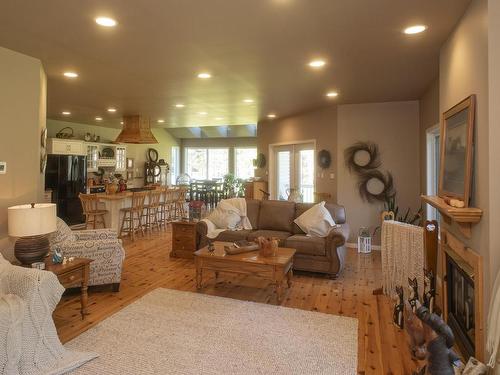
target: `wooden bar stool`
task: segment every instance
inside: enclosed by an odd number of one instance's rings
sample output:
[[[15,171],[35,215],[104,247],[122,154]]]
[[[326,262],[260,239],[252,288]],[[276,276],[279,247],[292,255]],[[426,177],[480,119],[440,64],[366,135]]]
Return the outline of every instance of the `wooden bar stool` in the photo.
[[[174,202],[173,199],[175,188],[164,188],[162,195],[162,198],[160,202],[160,227],[163,226],[166,230],[168,223],[173,219],[172,211],[172,207]]]
[[[123,208],[119,211],[123,214],[122,222],[119,235],[121,237],[124,232],[131,236],[132,240],[135,241],[135,232],[140,230],[142,235],[144,236],[142,221],[142,215],[144,208],[144,203],[148,192],[145,191],[141,192],[134,192],[132,196],[132,206],[127,208]]]
[[[97,223],[101,223],[103,228],[107,227],[106,226],[104,216],[109,212],[103,209],[99,209],[99,200],[96,194],[86,194],[80,193],[79,196],[85,218],[86,229],[89,229],[89,225],[92,225],[93,229],[97,229],[96,228]]]
[[[173,208],[175,220],[176,219],[182,219],[186,217],[186,212],[185,208],[187,189],[184,187],[180,187],[180,188],[176,190],[174,198],[174,210]]]
[[[150,190],[148,197],[148,203],[144,205],[144,209],[142,215],[145,219],[143,226],[148,232],[152,231],[153,227],[159,228],[158,213],[159,215],[160,200],[162,193],[161,189]]]

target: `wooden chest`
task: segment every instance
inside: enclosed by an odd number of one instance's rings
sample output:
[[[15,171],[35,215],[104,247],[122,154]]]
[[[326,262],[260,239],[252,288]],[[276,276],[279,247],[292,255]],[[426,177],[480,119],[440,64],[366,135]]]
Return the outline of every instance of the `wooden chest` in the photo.
[[[186,258],[190,259],[194,258],[194,253],[197,249],[196,248],[196,222],[181,221],[177,222],[172,222],[172,250],[170,255],[171,257]]]

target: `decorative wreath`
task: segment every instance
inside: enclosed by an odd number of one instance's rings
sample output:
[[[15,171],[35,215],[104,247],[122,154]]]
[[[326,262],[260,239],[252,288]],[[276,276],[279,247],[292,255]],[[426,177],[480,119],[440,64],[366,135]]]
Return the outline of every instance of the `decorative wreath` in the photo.
[[[393,175],[388,171],[386,175],[378,170],[374,169],[372,170],[365,171],[359,174],[359,178],[358,185],[359,193],[362,199],[370,203],[376,201],[380,201],[385,202],[396,194],[395,193],[393,182]],[[380,193],[376,194],[373,193],[368,190],[368,185],[369,181],[375,179],[379,181],[385,186]]]
[[[318,152],[318,164],[320,168],[325,169],[329,168],[331,164],[331,157],[330,152],[324,149]]]
[[[158,153],[156,149],[150,148],[148,150],[148,157],[149,161],[153,162],[157,162],[158,160]]]
[[[378,145],[372,142],[358,142],[353,145],[347,148],[344,152],[344,157],[346,165],[350,171],[359,174],[376,169],[380,167],[381,163]],[[368,153],[371,159],[367,163],[363,165],[357,164],[355,158],[356,154],[361,151],[364,151]]]

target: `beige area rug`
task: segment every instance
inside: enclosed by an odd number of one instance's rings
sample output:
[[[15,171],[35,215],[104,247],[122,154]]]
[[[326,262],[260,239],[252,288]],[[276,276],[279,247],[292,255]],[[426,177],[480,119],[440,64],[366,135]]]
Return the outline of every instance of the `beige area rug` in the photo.
[[[129,374],[332,374],[357,374],[357,319],[219,297],[160,288],[153,291],[69,342],[66,346],[72,350],[97,352],[101,356],[77,370],[72,374],[124,375]]]

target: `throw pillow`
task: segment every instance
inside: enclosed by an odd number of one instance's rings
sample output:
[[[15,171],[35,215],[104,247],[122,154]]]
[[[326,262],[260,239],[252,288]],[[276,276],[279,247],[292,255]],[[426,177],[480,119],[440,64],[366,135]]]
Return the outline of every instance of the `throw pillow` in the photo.
[[[306,211],[301,215],[293,221],[306,233],[311,236],[322,237],[326,237],[332,228],[336,225],[329,211],[325,207],[325,202],[322,202],[315,205]]]
[[[206,218],[210,221],[219,229],[235,229],[241,221],[241,217],[236,213],[234,211],[224,210],[218,207]]]

